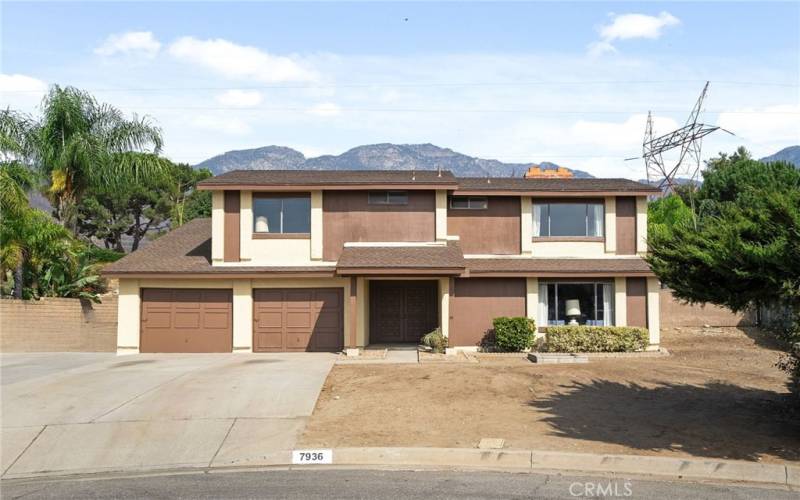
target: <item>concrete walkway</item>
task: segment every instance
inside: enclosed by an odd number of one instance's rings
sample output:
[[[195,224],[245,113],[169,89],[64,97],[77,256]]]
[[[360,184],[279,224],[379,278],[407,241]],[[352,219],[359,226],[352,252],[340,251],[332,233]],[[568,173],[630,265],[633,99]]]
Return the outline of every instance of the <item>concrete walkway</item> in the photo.
[[[3,355],[3,377],[13,369],[13,380],[2,385],[2,429],[0,433],[3,477],[93,471],[234,465],[262,458],[271,451],[292,449],[312,411],[336,355],[320,353],[274,354],[166,355],[104,356],[88,361],[84,354],[59,353],[46,355]]]

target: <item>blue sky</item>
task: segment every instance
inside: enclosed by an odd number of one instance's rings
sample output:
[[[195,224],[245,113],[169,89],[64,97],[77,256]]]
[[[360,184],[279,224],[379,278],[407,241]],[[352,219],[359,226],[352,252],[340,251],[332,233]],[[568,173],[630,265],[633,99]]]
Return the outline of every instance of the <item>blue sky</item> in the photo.
[[[33,112],[48,84],[69,84],[84,88],[127,112],[150,115],[164,130],[166,155],[192,164],[226,150],[274,144],[291,146],[310,156],[344,151],[356,145],[379,142],[430,142],[469,154],[515,162],[551,161],[604,176],[643,177],[643,165],[621,160],[639,153],[646,111],[653,109],[658,133],[683,123],[705,80],[712,80],[703,120],[730,128],[738,136],[712,135],[705,142],[704,157],[744,144],[759,157],[800,141],[800,3],[732,2],[694,3],[378,3],[12,3],[2,3],[1,105]]]

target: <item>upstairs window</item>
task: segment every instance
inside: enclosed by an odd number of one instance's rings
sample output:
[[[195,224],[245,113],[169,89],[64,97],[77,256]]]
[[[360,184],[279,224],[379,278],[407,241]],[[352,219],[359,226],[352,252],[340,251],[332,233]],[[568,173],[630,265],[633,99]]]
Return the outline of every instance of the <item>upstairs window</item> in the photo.
[[[368,195],[368,203],[371,205],[408,205],[408,193],[405,191],[371,191]]]
[[[295,234],[310,234],[310,195],[272,196],[254,195],[253,200],[254,233]]]
[[[488,198],[485,196],[452,196],[450,199],[450,209],[465,209],[478,210],[487,209],[488,205]]]
[[[604,212],[602,203],[581,203],[568,202],[564,203],[533,203],[533,237],[600,237],[604,236],[603,227]]]

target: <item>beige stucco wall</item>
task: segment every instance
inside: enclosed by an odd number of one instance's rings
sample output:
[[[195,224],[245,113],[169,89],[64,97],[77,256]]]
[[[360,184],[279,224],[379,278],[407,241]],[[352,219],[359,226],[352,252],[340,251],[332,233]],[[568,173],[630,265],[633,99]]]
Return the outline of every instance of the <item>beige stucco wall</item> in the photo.
[[[323,191],[311,191],[311,200],[310,241],[310,258],[317,261],[322,260],[323,252]]]
[[[439,279],[438,289],[439,301],[439,307],[440,317],[439,321],[441,332],[445,337],[449,337],[449,319],[450,315],[449,306],[450,291],[449,289],[450,279],[446,277]]]
[[[609,196],[605,198],[604,208],[605,212],[605,221],[604,225],[605,237],[605,253],[616,253],[616,196]]]
[[[212,263],[222,262],[224,255],[224,191],[212,191],[212,236],[211,253]]]
[[[311,261],[311,240],[307,238],[302,239],[252,239],[252,258],[248,265],[278,266],[283,265],[317,265],[320,263]]]
[[[248,279],[243,280],[235,280],[233,283],[233,352],[247,353],[252,352],[253,348],[252,344],[253,332],[253,312],[252,281]]]
[[[435,197],[435,239],[438,241],[443,241],[447,239],[447,190],[437,190]]]
[[[636,230],[637,238],[636,249],[637,253],[642,254],[647,253],[647,198],[641,196],[636,198]]]
[[[534,257],[539,257],[562,258],[566,257],[583,258],[599,258],[606,257],[605,246],[602,241],[592,242],[538,241],[532,243],[532,251]]]
[[[660,285],[657,277],[647,278],[647,321],[650,339],[650,343],[651,347],[658,346],[660,342]]]
[[[139,281],[135,279],[119,279],[118,311],[117,348],[117,354],[133,354],[139,352],[140,303],[139,285]]]
[[[522,196],[520,201],[521,213],[520,225],[521,239],[521,243],[520,247],[522,255],[530,255],[533,250],[533,245],[532,241],[533,233],[532,208],[532,198],[529,196]]]
[[[625,277],[616,277],[614,283],[614,316],[615,314],[614,323],[615,326],[627,326],[627,288],[626,286],[627,282]]]
[[[357,279],[357,283],[356,312],[357,316],[356,325],[356,342],[358,347],[363,347],[368,344],[369,312],[369,280],[362,277]],[[349,333],[349,325],[348,327],[346,337]]]
[[[539,295],[539,282],[538,278],[526,278],[526,316],[534,321],[537,332],[536,334],[537,338],[541,337],[545,334],[539,332],[538,329],[541,326],[546,326],[546,318],[540,318]]]

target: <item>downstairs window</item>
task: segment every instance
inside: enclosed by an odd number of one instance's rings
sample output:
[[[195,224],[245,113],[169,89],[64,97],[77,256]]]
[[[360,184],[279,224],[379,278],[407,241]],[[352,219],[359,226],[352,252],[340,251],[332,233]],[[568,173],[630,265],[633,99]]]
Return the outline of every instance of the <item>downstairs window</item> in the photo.
[[[547,282],[539,284],[539,318],[547,318],[547,325],[553,326],[575,324],[593,326],[613,326],[613,309],[612,305],[613,295],[612,284],[608,282]]]

